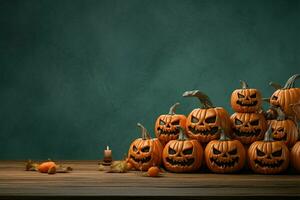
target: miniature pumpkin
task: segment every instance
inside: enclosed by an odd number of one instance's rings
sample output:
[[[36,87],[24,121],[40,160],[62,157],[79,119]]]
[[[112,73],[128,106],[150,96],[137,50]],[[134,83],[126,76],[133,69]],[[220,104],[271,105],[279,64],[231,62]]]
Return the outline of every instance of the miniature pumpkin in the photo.
[[[283,172],[288,167],[289,163],[289,151],[285,144],[281,141],[274,141],[272,137],[272,131],[270,126],[269,128],[265,134],[265,139],[262,141],[257,141],[251,144],[248,151],[249,163],[252,170],[257,173],[266,174],[277,174]]]
[[[193,139],[186,139],[184,133],[184,128],[178,127],[180,129],[179,138],[176,140],[172,140],[168,142],[165,146],[163,150],[163,161],[164,167],[168,170],[172,172],[192,172],[199,169],[202,163],[203,154],[203,150],[202,147],[198,141]]]
[[[296,143],[291,150],[290,155],[291,166],[297,171],[300,172],[300,141]]]
[[[286,115],[295,118],[295,120],[300,120],[300,88],[295,88],[294,85],[295,80],[299,77],[300,77],[300,74],[295,74],[288,79],[284,87],[282,88],[277,84],[275,84],[271,82],[270,85],[275,86],[276,91],[274,92],[270,98],[270,104],[274,106],[279,106]]]
[[[142,136],[142,138],[139,138],[133,141],[130,146],[128,153],[128,162],[130,162],[135,169],[140,170],[147,171],[150,167],[154,166],[158,166],[161,164],[161,160],[162,146],[158,139],[157,138],[153,139],[151,139],[149,134],[145,127],[139,123],[136,125],[141,128]]]
[[[280,107],[277,107],[273,109],[276,109],[277,115],[277,119],[268,121],[269,126],[271,126],[272,134],[273,139],[277,141],[282,141],[289,147],[291,147],[297,142],[298,138],[298,128],[293,120],[286,118],[285,114],[282,111]]]
[[[221,135],[219,140],[214,140],[208,143],[205,149],[205,159],[207,167],[212,171],[216,173],[230,173],[235,172],[243,168],[244,164],[245,164],[246,156],[245,150],[241,142],[237,140],[232,140],[224,134],[222,130]]]
[[[186,123],[186,128],[188,137],[195,139],[202,143],[207,143],[212,140],[219,138],[220,133],[219,129],[223,129],[226,134],[229,134],[231,131],[231,125],[230,118],[228,112],[224,108],[220,107],[214,107],[208,96],[198,90],[193,91],[187,91],[182,95],[185,97],[197,97],[200,101],[202,105],[202,108],[196,108],[188,115]]]
[[[182,127],[185,127],[186,120],[186,116],[185,115],[175,114],[175,110],[179,103],[175,103],[170,109],[168,114],[160,115],[157,119],[155,125],[155,132],[156,136],[164,146],[168,141],[173,140],[178,138],[179,134],[179,130],[177,127],[178,125]]]
[[[262,96],[260,91],[256,89],[250,88],[248,88],[248,86],[246,82],[244,81],[240,81],[242,85],[242,89],[237,89],[232,92],[231,99],[231,105],[232,109],[236,112],[246,113],[247,112],[256,112],[260,110],[262,105]]]
[[[264,115],[259,113],[234,113],[231,117],[232,126],[232,130],[233,130],[231,134],[233,138],[238,140],[242,142],[244,144],[249,144],[255,141],[263,139],[265,131],[266,131],[267,127],[267,122],[265,119]]]

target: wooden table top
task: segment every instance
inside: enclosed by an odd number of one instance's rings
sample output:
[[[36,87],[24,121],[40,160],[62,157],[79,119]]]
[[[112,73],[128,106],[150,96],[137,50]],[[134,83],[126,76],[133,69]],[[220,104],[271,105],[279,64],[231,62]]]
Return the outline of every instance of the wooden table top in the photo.
[[[107,173],[102,171],[98,171],[98,161],[68,161],[58,162],[73,167],[74,171],[68,173],[51,175],[34,172],[24,171],[25,161],[0,161],[0,196],[98,196],[198,196],[294,196],[300,196],[300,175],[291,174],[281,175],[259,175],[247,173],[230,175],[226,174],[199,173],[187,174],[164,173],[161,177],[154,178],[142,176],[141,172],[117,173]]]

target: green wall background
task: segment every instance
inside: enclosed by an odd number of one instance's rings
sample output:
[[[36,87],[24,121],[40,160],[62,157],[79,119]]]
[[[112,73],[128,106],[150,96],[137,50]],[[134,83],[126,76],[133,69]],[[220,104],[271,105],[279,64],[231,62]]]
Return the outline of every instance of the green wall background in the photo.
[[[0,6],[0,159],[101,159],[103,148],[108,144],[113,150],[115,158],[121,158],[126,152],[131,141],[140,135],[135,123],[142,122],[153,133],[154,120],[159,114],[167,112],[170,105],[177,101],[181,102],[178,112],[187,114],[198,105],[197,99],[185,99],[180,96],[185,90],[200,89],[207,93],[216,105],[225,107],[232,113],[229,103],[229,98],[232,91],[239,86],[239,79],[247,80],[250,86],[261,89],[266,98],[274,91],[267,85],[270,80],[283,84],[288,77],[300,71],[300,1],[276,0],[270,1],[208,0],[190,1],[155,1],[135,0],[81,1],[45,0],[7,1],[1,0]]]

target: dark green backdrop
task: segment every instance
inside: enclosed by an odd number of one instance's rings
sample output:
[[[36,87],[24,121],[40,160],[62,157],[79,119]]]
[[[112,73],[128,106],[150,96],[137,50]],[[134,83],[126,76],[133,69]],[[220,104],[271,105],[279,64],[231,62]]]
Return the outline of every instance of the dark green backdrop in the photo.
[[[180,97],[185,90],[200,89],[207,93],[215,104],[226,107],[230,113],[229,98],[232,91],[239,86],[239,79],[247,80],[250,86],[261,89],[266,98],[274,91],[267,84],[272,80],[282,84],[290,75],[300,72],[300,2],[283,0],[265,1],[220,1],[147,1],[143,0],[129,1],[123,0],[93,1],[89,0],[75,1],[50,0],[40,1],[6,1],[0,0],[0,159],[47,159],[100,159],[103,147],[109,144],[113,150],[115,158],[121,158],[133,139],[140,136],[136,123],[141,122],[153,133],[154,120],[159,114],[167,112],[170,105],[177,101],[182,102],[177,111],[186,114],[199,103],[195,100]]]

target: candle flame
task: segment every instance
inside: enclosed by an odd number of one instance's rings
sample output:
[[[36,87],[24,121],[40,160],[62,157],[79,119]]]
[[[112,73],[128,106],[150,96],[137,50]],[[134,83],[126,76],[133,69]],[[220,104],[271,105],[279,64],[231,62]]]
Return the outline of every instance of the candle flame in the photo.
[[[107,144],[106,150],[109,150],[109,146]]]

